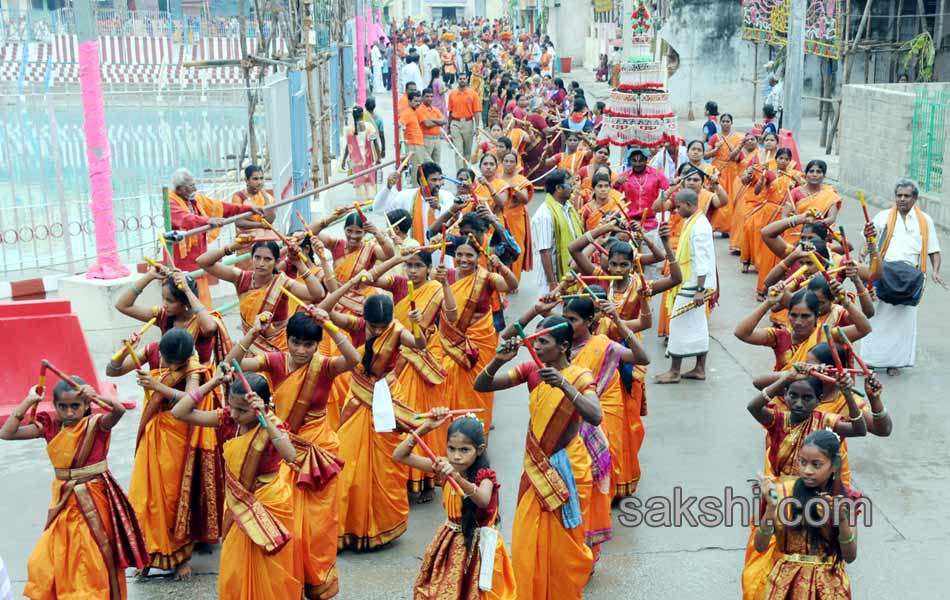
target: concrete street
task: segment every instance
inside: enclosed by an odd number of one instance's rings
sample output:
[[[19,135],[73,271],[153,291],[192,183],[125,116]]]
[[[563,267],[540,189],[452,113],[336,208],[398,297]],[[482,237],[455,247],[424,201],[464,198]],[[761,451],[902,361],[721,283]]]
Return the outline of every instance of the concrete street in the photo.
[[[949,359],[950,293],[931,283],[921,304],[916,367],[895,378],[884,377],[885,401],[895,424],[890,438],[867,437],[849,443],[853,483],[873,501],[873,526],[860,529],[858,559],[848,567],[855,598],[921,598],[950,585],[948,559],[950,508],[939,499],[947,492],[950,457],[950,409],[939,392],[950,380],[942,366]],[[771,368],[771,351],[741,343],[731,334],[737,321],[754,307],[755,275],[740,275],[738,260],[728,254],[726,240],[716,240],[723,298],[711,317],[712,344],[708,364],[708,380],[671,386],[648,385],[649,416],[644,419],[647,435],[640,457],[643,475],[636,497],[643,501],[654,496],[671,498],[678,486],[684,496],[722,496],[730,486],[736,495],[750,497],[749,481],[763,466],[763,433],[744,407],[755,393],[750,376]],[[606,545],[584,597],[589,599],[736,598],[749,528],[740,525],[709,527],[624,527],[614,507],[614,539]],[[41,441],[1,445],[0,480],[5,482],[5,500],[0,507],[4,533],[0,538],[0,552],[19,592],[26,581],[26,560],[45,522],[52,472]],[[386,549],[363,555],[344,553],[338,559],[342,600],[408,598],[425,549],[444,517],[439,501],[412,507],[409,532]],[[489,454],[501,482],[501,513],[503,537],[510,542],[527,420],[527,391],[525,387],[497,394]],[[128,584],[132,599],[215,598],[218,552],[193,558],[195,576],[190,583],[176,583],[160,577]],[[141,409],[130,412],[114,433],[110,455],[111,470],[123,485],[129,484],[135,432]],[[524,274],[520,293],[510,297],[509,316],[518,315],[539,296],[535,273]],[[863,221],[857,200],[847,197],[839,221],[856,241]],[[644,337],[651,358],[650,377],[668,368],[662,345],[651,330]],[[591,101],[603,95],[604,85],[594,85],[591,72],[564,76],[581,81]],[[132,377],[119,380],[120,396],[142,399]],[[345,185],[328,200],[329,207],[354,201],[352,189]],[[377,95],[389,138],[392,124],[388,94]],[[699,133],[702,120],[681,123],[681,131],[687,139]],[[818,156],[816,144],[801,142],[802,161]],[[240,331],[236,317],[229,316],[232,335]],[[807,118],[806,131],[815,129],[815,119]],[[94,357],[103,370],[108,357]],[[940,232],[944,244],[950,245],[948,233]],[[446,145],[442,157],[453,155]]]

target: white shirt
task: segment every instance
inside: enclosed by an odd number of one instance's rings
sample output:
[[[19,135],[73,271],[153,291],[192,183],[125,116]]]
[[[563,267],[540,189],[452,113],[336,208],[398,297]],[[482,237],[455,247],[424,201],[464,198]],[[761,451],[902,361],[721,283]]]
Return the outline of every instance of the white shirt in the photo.
[[[418,63],[413,62],[404,66],[403,71],[400,77],[401,81],[400,84],[404,87],[406,83],[413,82],[416,84],[417,90],[421,92],[425,87],[423,79],[419,68]]]
[[[705,275],[704,288],[713,290],[717,288],[716,269],[716,258],[713,237],[713,231],[710,223],[704,214],[701,214],[691,229],[689,238],[690,264],[690,279],[683,284],[684,289],[694,289],[698,287],[698,278]]]
[[[411,188],[398,191],[394,188],[390,189],[384,188],[378,192],[373,205],[373,213],[384,214],[392,210],[401,209],[405,210],[412,216],[414,212],[414,203],[419,188]],[[448,211],[452,204],[454,197],[449,191],[440,188],[438,194],[440,208],[435,211],[437,217]],[[423,223],[423,233],[428,230],[431,225],[429,221],[429,205],[424,200],[422,213]],[[419,224],[413,222],[410,236]]]
[[[550,250],[556,276],[564,275],[557,272],[558,260],[555,233],[554,217],[546,202],[542,202],[531,219],[531,229],[534,259],[538,273],[537,278],[538,285],[547,287],[548,281],[540,257],[540,250]],[[566,203],[562,205],[562,210],[571,230],[572,238],[580,237],[585,232],[576,230],[573,221],[570,217],[570,205]]]
[[[373,45],[371,51],[371,63],[374,68],[381,67],[382,63],[382,54],[378,46]]]
[[[899,212],[895,223],[895,229],[886,253],[883,257],[885,261],[903,261],[918,268],[920,261],[920,254],[922,250],[923,238],[919,223],[913,208],[904,219]],[[934,223],[931,217],[924,212],[924,217],[928,231],[928,255],[940,252],[939,243]],[[878,241],[883,242],[884,232],[887,225],[890,210],[884,210],[875,215],[873,223],[878,233]]]
[[[431,73],[432,69],[441,68],[441,57],[438,48],[433,48],[428,50],[424,56],[423,61],[425,69],[425,74],[427,78]]]
[[[677,160],[674,161],[666,146],[652,157],[649,163],[650,166],[664,173],[671,182],[675,178],[677,170],[680,166],[688,161],[687,151],[686,147],[681,145],[677,153]]]

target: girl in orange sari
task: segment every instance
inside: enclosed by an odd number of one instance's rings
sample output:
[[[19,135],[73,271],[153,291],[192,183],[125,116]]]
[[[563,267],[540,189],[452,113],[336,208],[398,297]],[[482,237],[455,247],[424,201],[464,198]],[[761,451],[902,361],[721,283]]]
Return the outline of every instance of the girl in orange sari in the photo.
[[[209,273],[234,285],[239,298],[243,329],[245,333],[251,329],[261,313],[270,313],[272,317],[269,328],[255,342],[254,353],[287,351],[285,327],[289,317],[288,298],[280,291],[283,287],[306,302],[324,298],[325,291],[320,280],[312,274],[302,252],[292,241],[288,251],[295,260],[296,271],[303,274],[304,283],[298,282],[276,268],[280,257],[280,249],[275,241],[255,241],[239,237],[229,245],[220,249],[210,250],[198,257],[197,263]],[[246,271],[220,263],[224,256],[240,252],[250,244],[251,250],[252,271]]]
[[[592,177],[603,167],[608,169],[607,172],[611,174],[611,187],[615,182],[618,176],[610,170],[610,145],[601,145],[595,147],[593,153],[589,162],[578,170],[578,175],[581,181],[580,187],[581,193],[590,192],[593,187]]]
[[[494,154],[497,159],[498,153],[497,147],[499,138],[504,137],[504,126],[499,122],[495,121],[490,124],[488,128],[488,139],[479,143],[475,146],[471,160],[474,163],[480,162],[481,157],[487,154]]]
[[[209,369],[200,363],[194,352],[193,337],[184,329],[174,328],[163,335],[160,342],[148,344],[142,353],[136,352],[133,357],[123,353],[118,360],[108,364],[105,374],[115,377],[135,370],[138,384],[145,390],[144,405],[136,439],[135,457],[128,496],[143,529],[150,560],[142,574],[146,575],[151,567],[174,572],[178,580],[191,577],[190,557],[195,542],[216,542],[220,537],[221,501],[223,478],[219,448],[215,436],[206,436],[209,470],[194,468],[195,464],[188,461],[190,442],[197,435],[188,425],[173,418],[169,410],[180,397],[194,390],[209,377]],[[205,409],[214,408],[215,398],[209,395]],[[201,528],[192,527],[195,522],[204,524]]]
[[[470,240],[465,240],[454,249],[456,280],[450,288],[458,310],[458,318],[455,322],[447,318],[441,318],[439,326],[439,336],[444,354],[443,367],[446,372],[446,378],[442,389],[451,409],[481,408],[485,411],[479,415],[486,424],[486,431],[490,431],[493,401],[493,393],[473,391],[472,385],[478,373],[491,359],[497,347],[498,335],[494,325],[492,311],[492,296],[496,291],[506,292],[517,287],[517,283],[512,272],[503,265],[497,255],[491,255],[491,264],[500,273],[490,272],[479,265],[480,254]]]
[[[521,249],[521,253],[510,267],[515,276],[520,281],[521,271],[531,271],[533,267],[532,260],[533,251],[531,243],[531,230],[527,207],[534,195],[534,187],[527,178],[517,173],[518,167],[518,155],[514,152],[506,152],[502,158],[503,172],[500,178],[507,184],[501,195],[503,208],[502,215],[504,226],[512,235]]]
[[[747,207],[747,198],[754,194],[754,183],[752,179],[752,166],[760,152],[756,138],[748,132],[742,142],[742,147],[737,165],[737,174],[732,184],[733,193],[729,195],[733,216],[729,234],[730,240],[729,244],[730,252],[735,255],[741,255],[743,243],[744,223]]]
[[[427,347],[421,350],[408,346],[401,346],[396,368],[400,387],[407,406],[415,412],[424,413],[444,403],[441,387],[445,380],[446,373],[442,365],[443,356],[438,334],[438,318],[443,311],[449,319],[457,319],[457,311],[448,281],[448,270],[441,265],[436,268],[434,280],[430,280],[429,275],[432,270],[432,252],[424,250],[396,258],[374,267],[374,271],[386,271],[400,263],[404,263],[405,277],[398,275],[373,276],[375,287],[392,292],[394,303],[394,317],[406,330],[412,330],[414,324],[409,316],[415,312],[419,319],[418,323],[427,340]],[[409,474],[409,493],[418,495],[417,502],[424,503],[430,501],[434,494],[434,478],[426,472],[411,468]],[[432,440],[433,451],[440,455],[445,454],[445,446],[441,440]],[[410,298],[409,288],[411,284],[413,294]]]
[[[411,332],[393,319],[393,302],[388,296],[377,294],[367,298],[362,319],[333,311],[331,317],[337,325],[349,332],[356,346],[360,346],[361,362],[351,374],[349,388],[342,411],[339,433],[341,442],[340,455],[345,464],[338,483],[339,538],[338,548],[359,551],[371,550],[386,545],[403,534],[407,526],[409,506],[406,490],[409,469],[393,463],[391,457],[404,432],[414,429],[413,412],[405,405],[398,381],[396,368],[402,345],[421,350],[426,347],[426,340],[420,327]],[[410,322],[419,324],[418,313],[410,313]]]
[[[842,206],[841,198],[832,186],[824,183],[827,170],[827,165],[824,161],[815,159],[808,162],[805,168],[805,185],[792,189],[792,198],[798,213],[805,214],[813,209],[817,212],[816,216],[827,224],[833,224]]]
[[[530,391],[529,406],[529,421],[522,476],[513,527],[512,557],[519,598],[542,600],[581,597],[593,567],[593,554],[587,543],[582,516],[588,514],[593,484],[589,452],[578,432],[583,421],[597,428],[601,423],[603,415],[595,390],[593,376],[588,369],[570,364],[568,357],[573,340],[572,328],[563,317],[553,316],[541,321],[540,328],[560,327],[531,341],[543,367],[533,363],[523,363],[499,375],[500,368],[516,356],[519,345],[508,341],[474,381],[475,391],[488,392],[510,388],[526,383]]]
[[[713,135],[709,141],[709,147],[704,154],[704,158],[712,160],[712,166],[719,171],[719,178],[728,196],[732,199],[736,191],[735,182],[739,172],[739,164],[742,147],[743,133],[732,131],[733,119],[731,114],[725,113],[720,116],[721,131]],[[715,231],[730,234],[732,226],[734,205],[730,203],[716,211],[713,215],[711,223]]]
[[[284,466],[280,474],[293,487],[295,556],[295,577],[304,582],[305,598],[324,599],[336,595],[339,586],[336,567],[338,523],[336,502],[337,496],[337,476],[341,469],[338,437],[327,416],[326,405],[334,379],[357,364],[359,355],[346,336],[337,329],[327,332],[341,352],[340,356],[329,358],[318,353],[317,348],[324,334],[322,324],[327,316],[322,308],[310,307],[309,312],[301,311],[291,317],[287,326],[288,353],[268,353],[245,359],[241,348],[250,346],[263,327],[256,324],[227,358],[240,358],[243,371],[265,373],[274,388],[274,410],[290,432],[314,448],[313,456],[316,460],[303,462],[310,467],[301,471]]]
[[[611,187],[611,177],[609,173],[600,172],[595,174],[592,181],[593,191],[589,201],[580,208],[580,215],[586,231],[592,231],[598,226],[606,215],[613,212],[618,215],[626,215],[623,194]]]
[[[498,160],[494,154],[484,154],[478,162],[480,174],[475,180],[476,184],[472,192],[477,198],[486,203],[496,215],[500,215],[504,206],[501,192],[507,184],[497,174]],[[465,208],[472,211],[471,204]]]
[[[82,387],[75,391],[64,381],[58,381],[53,390],[54,413],[40,412],[31,423],[23,424],[24,418],[43,400],[43,390],[33,386],[25,399],[16,407],[0,429],[0,439],[13,440],[45,439],[47,452],[55,471],[56,480],[52,486],[52,499],[44,530],[27,562],[28,580],[23,594],[30,599],[73,598],[98,598],[117,600],[126,598],[125,569],[129,567],[143,568],[150,559],[134,512],[127,497],[109,471],[107,459],[112,429],[126,411],[120,402],[104,399],[77,376],[73,380]],[[109,408],[109,413],[91,415],[90,404],[92,397]]]
[[[408,437],[394,450],[393,459],[412,468],[443,478],[442,502],[447,518],[426,550],[421,569],[415,583],[413,596],[418,600],[440,597],[467,600],[516,600],[517,592],[510,560],[502,538],[497,528],[499,484],[485,454],[486,448],[484,426],[475,416],[463,416],[454,420],[448,428],[445,455],[438,454],[435,460],[414,453],[415,437]],[[428,419],[416,431],[420,436],[437,429],[448,421],[445,408],[435,408]],[[450,477],[465,494],[464,499],[453,487],[445,484]]]
[[[297,451],[287,432],[287,427],[269,411],[270,389],[265,378],[252,372],[246,376],[250,391],[238,379],[231,384],[228,396],[228,410],[195,410],[202,396],[225,380],[226,374],[222,368],[211,381],[181,398],[172,411],[174,417],[193,426],[218,429],[223,442],[223,452],[226,471],[226,515],[218,581],[218,594],[221,599],[252,600],[263,598],[302,598],[303,584],[295,575],[295,544],[291,543],[295,510],[292,485],[280,473],[282,463],[295,463]]]

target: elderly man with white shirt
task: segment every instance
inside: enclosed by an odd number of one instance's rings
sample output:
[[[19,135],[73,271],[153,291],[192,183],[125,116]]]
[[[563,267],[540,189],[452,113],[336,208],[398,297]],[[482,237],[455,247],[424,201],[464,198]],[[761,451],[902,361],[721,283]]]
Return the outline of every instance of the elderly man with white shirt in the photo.
[[[889,265],[904,263],[903,270],[907,271],[906,265],[913,267],[926,275],[928,255],[931,264],[933,281],[946,288],[946,284],[940,274],[941,261],[940,248],[933,219],[916,206],[919,193],[916,183],[907,179],[900,179],[895,186],[895,204],[892,208],[879,212],[872,221],[876,236],[880,256],[884,262],[884,276],[878,280],[877,289],[880,297],[883,284],[887,283],[890,273]],[[872,331],[861,343],[861,355],[869,366],[887,369],[888,375],[898,375],[900,368],[913,366],[916,358],[917,306],[922,289],[912,298],[908,299],[906,304],[892,304],[879,297],[875,304],[875,314],[870,320]]]
[[[423,162],[416,171],[417,188],[408,188],[398,192],[396,185],[399,175],[395,172],[390,175],[387,181],[387,187],[378,193],[373,203],[373,212],[383,214],[396,209],[403,209],[411,215],[412,225],[409,235],[421,245],[426,244],[426,232],[441,214],[449,211],[455,196],[447,190],[442,189],[442,168],[434,162]],[[427,194],[423,187],[420,170],[428,185]],[[434,251],[433,256],[435,261],[439,261],[439,251]]]

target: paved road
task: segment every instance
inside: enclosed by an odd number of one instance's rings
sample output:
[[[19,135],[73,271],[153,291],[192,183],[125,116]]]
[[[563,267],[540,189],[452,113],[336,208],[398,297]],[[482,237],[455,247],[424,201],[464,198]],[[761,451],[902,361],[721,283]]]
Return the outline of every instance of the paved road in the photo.
[[[848,567],[856,598],[923,597],[928,590],[948,588],[950,577],[946,568],[950,509],[938,500],[947,492],[950,457],[950,408],[937,396],[950,379],[942,367],[950,355],[945,340],[950,332],[950,307],[946,291],[930,285],[922,303],[917,367],[896,378],[884,378],[886,402],[895,422],[892,437],[856,440],[849,446],[854,484],[873,499],[873,527],[860,530],[858,560]],[[754,275],[740,275],[736,259],[727,254],[725,240],[716,240],[723,297],[711,320],[712,347],[709,359],[709,380],[672,386],[648,385],[649,415],[645,420],[647,435],[641,455],[644,475],[636,498],[671,497],[679,486],[683,496],[723,496],[726,486],[748,497],[748,480],[762,467],[763,434],[744,409],[753,392],[749,376],[770,368],[771,352],[741,344],[731,333],[736,322],[754,306]],[[748,530],[740,526],[694,527],[624,527],[614,509],[614,539],[606,545],[585,598],[736,598]],[[44,524],[51,474],[41,441],[3,445],[0,475],[7,492],[0,508],[5,535],[0,536],[0,552],[19,591],[25,582],[27,558]],[[385,550],[363,555],[340,555],[341,599],[408,598],[425,548],[444,516],[438,503],[412,507],[409,532]],[[527,420],[527,394],[524,388],[497,394],[489,454],[502,486],[502,531],[509,544]],[[218,553],[194,558],[195,578],[189,583],[174,583],[161,578],[130,584],[130,599],[215,598]],[[110,460],[111,468],[123,486],[129,482],[138,409],[114,432]],[[510,315],[523,310],[538,296],[533,274],[526,274],[519,294],[511,297]],[[662,346],[652,332],[646,333],[646,345],[652,359],[651,375],[666,369]],[[856,237],[860,223],[860,208],[848,198],[840,220]],[[123,397],[138,397],[138,391],[128,377],[118,383]],[[352,202],[351,190],[334,195],[332,205]],[[108,357],[98,356],[97,364],[104,365]],[[698,130],[699,122],[684,126]]]

